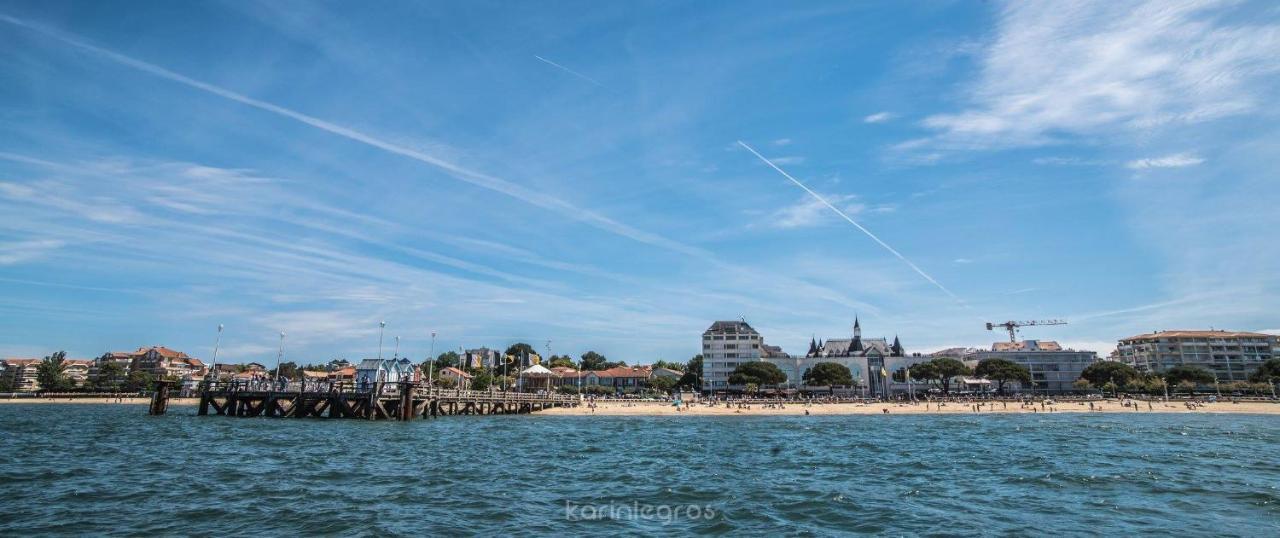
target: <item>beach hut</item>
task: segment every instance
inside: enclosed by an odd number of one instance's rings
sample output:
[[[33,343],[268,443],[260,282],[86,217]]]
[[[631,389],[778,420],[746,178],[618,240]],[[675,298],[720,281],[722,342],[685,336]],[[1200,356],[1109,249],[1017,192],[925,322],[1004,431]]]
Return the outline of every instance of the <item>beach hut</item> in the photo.
[[[537,363],[519,372],[519,386],[521,390],[551,390],[554,377],[555,379],[559,375]]]

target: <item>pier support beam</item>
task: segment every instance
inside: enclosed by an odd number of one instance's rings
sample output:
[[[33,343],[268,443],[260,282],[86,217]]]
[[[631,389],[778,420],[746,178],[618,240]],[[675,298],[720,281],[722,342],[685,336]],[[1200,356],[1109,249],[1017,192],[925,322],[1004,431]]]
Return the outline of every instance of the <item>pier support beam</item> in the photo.
[[[167,403],[169,396],[170,381],[157,381],[155,390],[153,393],[149,409],[149,415],[157,416],[166,414],[167,409]]]

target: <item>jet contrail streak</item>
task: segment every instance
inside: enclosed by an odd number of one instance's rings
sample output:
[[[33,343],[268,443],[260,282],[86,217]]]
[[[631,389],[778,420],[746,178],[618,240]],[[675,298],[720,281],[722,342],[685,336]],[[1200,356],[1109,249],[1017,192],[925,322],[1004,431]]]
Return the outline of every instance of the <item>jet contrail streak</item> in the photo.
[[[582,208],[549,194],[531,189],[504,179],[481,173],[411,148],[389,142],[371,135],[275,104],[238,93],[105,48],[99,47],[65,33],[27,22],[0,12],[0,20],[37,32],[53,39],[134,69],[258,109],[288,118],[335,135],[440,168],[456,179],[548,209],[603,230],[644,243],[682,253],[702,257],[710,257],[708,252],[653,233],[640,230],[601,214]]]
[[[534,54],[535,58],[541,61],[589,82],[599,87],[604,88],[604,85],[592,78],[577,72],[557,63]]]
[[[922,277],[955,300],[964,304],[961,299],[892,247],[887,244],[866,228],[861,225],[828,201],[783,170],[744,142],[738,141],[737,143],[749,151],[769,166],[798,186],[866,235],[906,264]]]

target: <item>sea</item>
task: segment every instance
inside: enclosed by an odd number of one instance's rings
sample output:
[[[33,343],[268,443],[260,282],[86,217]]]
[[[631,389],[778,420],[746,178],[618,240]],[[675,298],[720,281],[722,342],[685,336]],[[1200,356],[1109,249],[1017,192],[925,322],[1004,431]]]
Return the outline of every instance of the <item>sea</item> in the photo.
[[[0,535],[180,536],[654,535],[725,534],[754,536],[915,535],[1084,535],[1280,536],[1280,416],[1136,414],[928,415],[668,417],[538,416],[448,417],[404,423],[351,420],[196,417],[194,407],[171,407],[167,416],[149,417],[142,405],[14,405],[0,405]]]

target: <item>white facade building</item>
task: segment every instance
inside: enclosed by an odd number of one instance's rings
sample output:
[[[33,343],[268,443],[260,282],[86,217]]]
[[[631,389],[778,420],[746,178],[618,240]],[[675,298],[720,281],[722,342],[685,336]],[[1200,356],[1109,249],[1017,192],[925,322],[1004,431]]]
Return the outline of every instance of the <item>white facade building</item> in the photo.
[[[741,363],[761,360],[763,353],[763,337],[745,321],[717,321],[702,334],[703,378],[703,391],[729,390],[728,377]]]
[[[1214,373],[1220,382],[1244,381],[1265,361],[1275,356],[1278,338],[1274,335],[1248,332],[1175,330],[1136,335],[1119,341],[1117,353],[1121,361],[1145,373],[1159,373],[1174,366],[1185,365],[1202,367]]]
[[[989,351],[985,350],[972,352],[965,361],[968,366],[975,367],[983,359],[998,358],[1005,359],[1028,368],[1032,377],[1032,387],[1023,387],[1020,383],[1014,382],[1006,384],[1005,391],[1028,391],[1040,393],[1066,393],[1075,391],[1074,384],[1080,377],[1083,370],[1090,365],[1098,361],[1096,352],[1064,349],[1055,341],[1026,340],[1021,342],[996,342]]]

